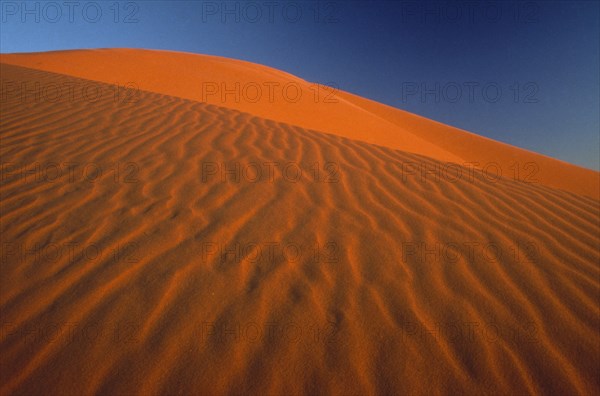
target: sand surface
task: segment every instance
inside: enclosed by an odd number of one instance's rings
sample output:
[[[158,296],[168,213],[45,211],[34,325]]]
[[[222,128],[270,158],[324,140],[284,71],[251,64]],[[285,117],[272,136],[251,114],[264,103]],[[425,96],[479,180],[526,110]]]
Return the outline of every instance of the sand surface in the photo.
[[[457,163],[467,167],[485,169],[489,179],[499,175],[521,181],[538,183],[588,196],[597,199],[600,195],[600,182],[597,172],[495,141],[348,93],[336,88],[329,88],[309,82],[272,68],[247,62],[218,57],[177,52],[122,49],[98,49],[94,50],[61,51],[29,54],[8,54],[0,56],[1,62],[49,71],[120,86],[134,87],[129,91],[144,90],[216,105],[250,113],[259,117],[435,158],[444,163]],[[95,90],[83,85],[77,87],[80,96],[94,98]],[[53,96],[52,88],[48,86],[47,96]],[[67,86],[62,96],[69,95]],[[127,93],[123,90],[121,98],[127,97]],[[42,91],[49,84],[41,84]]]
[[[2,56],[1,161],[0,394],[246,394],[269,395],[324,394],[598,394],[600,390],[600,250],[599,173],[490,140],[346,93],[336,92],[337,102],[276,100],[268,103],[202,98],[195,88],[204,81],[299,83],[306,90],[311,84],[284,73],[244,62],[181,53],[127,50],[97,50]],[[23,97],[16,87],[74,86],[73,95],[52,95],[50,87],[35,101],[35,90]],[[498,179],[468,163],[497,164],[505,173]],[[141,89],[115,96],[115,85],[129,82]],[[83,96],[80,89],[91,86],[103,94]],[[509,172],[518,162],[519,178]]]

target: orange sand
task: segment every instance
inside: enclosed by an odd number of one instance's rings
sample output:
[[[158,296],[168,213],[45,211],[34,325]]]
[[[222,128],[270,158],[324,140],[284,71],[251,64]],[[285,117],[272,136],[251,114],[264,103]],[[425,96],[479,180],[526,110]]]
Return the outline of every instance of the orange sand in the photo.
[[[324,90],[315,101],[311,84],[293,76],[255,64],[221,58],[170,52],[120,49],[71,51],[1,56],[2,91],[0,135],[1,162],[0,394],[525,394],[599,394],[600,353],[600,248],[599,173],[497,142],[343,92],[335,92],[336,103],[326,103]],[[297,83],[304,95],[298,103],[263,96],[256,102],[202,95],[202,83]],[[98,87],[104,94],[96,101],[64,95],[55,100],[25,100],[6,87],[30,84]],[[139,85],[134,101],[114,100],[112,83]],[[493,181],[477,169],[495,162],[504,177]],[[515,162],[521,173],[513,178]],[[523,181],[533,168],[535,177]]]
[[[552,187],[586,195],[598,199],[600,192],[600,185],[597,172],[498,142],[338,90],[321,87],[275,69],[247,62],[218,57],[175,52],[121,49],[100,49],[96,50],[61,51],[29,54],[11,54],[1,55],[2,62],[113,84],[132,84],[139,89],[217,105],[249,113],[264,118],[435,158],[445,163],[450,162],[487,169],[491,176],[498,174],[520,180],[530,180]],[[298,102],[296,92],[300,92]]]

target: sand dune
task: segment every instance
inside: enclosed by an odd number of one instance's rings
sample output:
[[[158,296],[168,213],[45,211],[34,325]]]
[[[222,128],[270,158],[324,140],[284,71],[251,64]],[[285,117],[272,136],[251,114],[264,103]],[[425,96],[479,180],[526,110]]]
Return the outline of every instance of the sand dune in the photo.
[[[585,195],[597,199],[600,195],[600,183],[597,172],[495,141],[335,89],[319,86],[278,70],[247,62],[218,57],[177,52],[122,49],[98,49],[25,54],[2,54],[0,59],[4,63],[44,70],[107,83],[125,85],[130,83],[139,89],[217,105],[253,114],[260,117],[435,158],[444,163],[450,162],[485,169],[490,178],[500,175],[516,180],[537,183]]]
[[[259,105],[202,102],[177,78],[164,82],[160,63],[169,56],[182,63],[186,55],[144,51],[137,54],[145,60],[135,100],[114,99],[114,87],[103,81],[128,79],[131,51],[120,51],[106,67],[95,61],[113,50],[2,56],[2,80],[81,87],[93,83],[103,94],[94,102],[78,96],[35,101],[3,88],[0,131],[2,264],[0,268],[0,394],[362,394],[597,394],[600,390],[599,224],[598,173],[484,139],[344,93],[332,114],[348,112],[344,128],[316,113],[297,115],[311,106],[287,113],[279,102],[273,105],[273,116]],[[540,182],[529,183],[506,177],[496,180],[467,167],[452,167],[466,177],[415,172],[415,166],[448,171],[446,161],[463,162],[465,157],[493,161],[540,161]],[[229,76],[229,69],[248,65],[216,60],[206,69]],[[267,78],[293,78],[274,71]],[[76,69],[89,59],[89,69]],[[123,68],[114,67],[123,56]]]

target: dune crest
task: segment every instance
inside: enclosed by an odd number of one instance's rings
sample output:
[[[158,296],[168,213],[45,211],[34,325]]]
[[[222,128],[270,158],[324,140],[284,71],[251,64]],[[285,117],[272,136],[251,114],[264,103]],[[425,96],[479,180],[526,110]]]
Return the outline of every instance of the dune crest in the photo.
[[[260,117],[430,157],[442,162],[473,166],[499,176],[541,184],[598,199],[600,195],[600,179],[597,172],[489,139],[339,90],[328,89],[275,69],[249,62],[219,57],[178,52],[134,49],[94,49],[25,54],[1,54],[0,62],[38,69],[111,84],[135,84],[139,89],[221,106],[249,113]]]

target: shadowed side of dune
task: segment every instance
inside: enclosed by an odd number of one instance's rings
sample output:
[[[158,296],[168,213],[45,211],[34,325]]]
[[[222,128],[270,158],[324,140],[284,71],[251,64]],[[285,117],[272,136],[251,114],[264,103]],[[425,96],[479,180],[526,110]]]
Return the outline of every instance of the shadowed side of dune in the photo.
[[[63,97],[52,103],[3,99],[0,129],[0,152],[2,156],[0,303],[2,334],[0,341],[0,387],[2,394],[125,394],[295,394],[318,393],[357,394],[513,394],[543,392],[549,394],[596,394],[600,389],[597,374],[600,352],[598,200],[542,186],[502,179],[492,181],[465,168],[463,177],[414,173],[415,163],[440,168],[434,159],[268,120],[229,109],[143,91],[132,102],[106,93],[95,100]],[[80,86],[89,82],[66,76],[2,64],[3,78]],[[102,92],[114,92],[114,87],[99,83]]]

